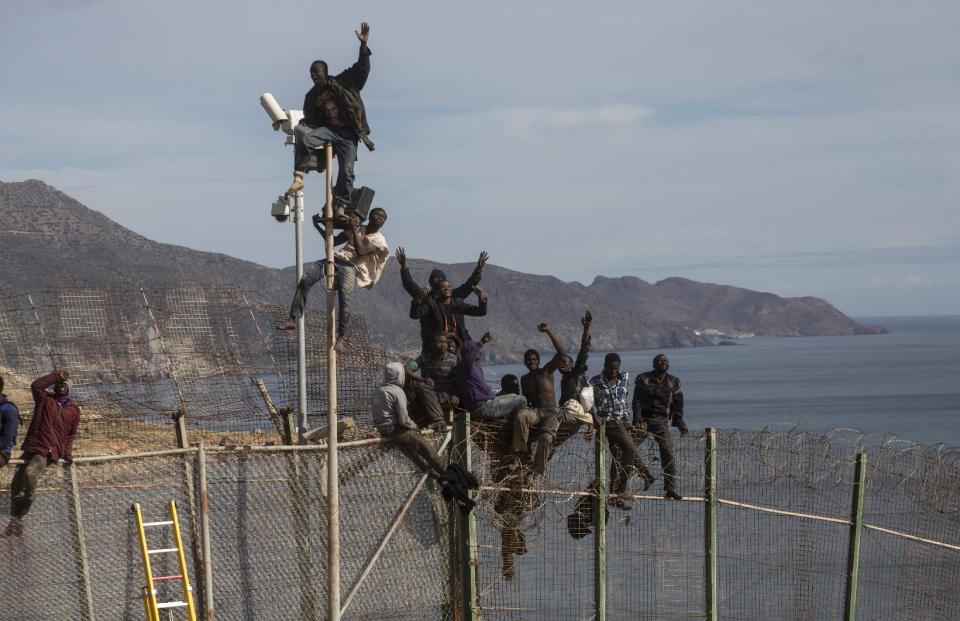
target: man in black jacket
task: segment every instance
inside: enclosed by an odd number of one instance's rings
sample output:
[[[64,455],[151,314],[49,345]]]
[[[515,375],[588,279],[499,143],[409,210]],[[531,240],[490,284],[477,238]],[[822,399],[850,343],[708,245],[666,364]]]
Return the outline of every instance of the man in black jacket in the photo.
[[[364,105],[359,93],[364,86],[370,71],[369,26],[365,21],[356,35],[360,42],[359,58],[355,64],[334,77],[329,77],[327,63],[321,60],[314,61],[310,67],[310,75],[314,85],[306,95],[303,106],[304,117],[294,130],[295,141],[294,180],[287,193],[292,194],[303,189],[305,173],[312,169],[319,171],[325,170],[325,160],[316,156],[314,150],[326,143],[331,143],[339,164],[335,193],[335,200],[338,205],[349,205],[354,182],[354,163],[357,157],[357,145],[360,140],[372,151],[375,145],[369,138],[370,129],[366,117]]]
[[[447,280],[444,272],[438,268],[433,269],[428,277],[429,286],[424,289],[414,280],[406,263],[405,249],[399,246],[396,251],[396,257],[400,266],[401,282],[404,289],[412,297],[410,318],[421,320],[421,329],[422,351],[428,352],[435,330],[433,322],[425,320],[430,316],[417,313],[414,309],[419,307],[421,300],[428,295],[436,298],[440,296],[440,284]],[[480,283],[482,275],[482,270],[488,259],[488,255],[484,250],[479,256],[476,266],[468,279],[462,284],[452,289],[451,295],[455,299],[468,297]],[[462,343],[464,339],[458,336]]]
[[[653,360],[653,370],[639,375],[636,380],[632,405],[633,415],[633,425],[653,436],[659,447],[664,477],[665,496],[669,499],[682,500],[676,489],[678,475],[675,454],[669,428],[670,424],[679,429],[681,437],[688,435],[688,430],[683,418],[683,397],[679,378],[668,373],[669,363],[666,355],[658,354]],[[641,469],[646,467],[640,462]]]

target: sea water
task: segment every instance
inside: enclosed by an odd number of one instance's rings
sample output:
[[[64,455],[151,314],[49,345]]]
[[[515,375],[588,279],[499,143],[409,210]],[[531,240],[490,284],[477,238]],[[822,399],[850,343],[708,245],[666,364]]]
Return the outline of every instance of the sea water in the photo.
[[[879,435],[894,435],[925,444],[941,442],[960,447],[960,316],[931,317],[882,317],[860,318],[859,322],[888,328],[889,334],[856,336],[761,338],[739,340],[738,345],[621,352],[622,368],[630,373],[631,383],[638,372],[650,370],[653,356],[662,351],[670,358],[670,372],[680,377],[685,397],[686,419],[691,431],[707,427],[749,429],[769,428],[783,430],[798,427],[811,430],[846,428]],[[504,373],[524,374],[525,370],[520,364],[487,366],[488,379],[497,384]],[[588,375],[599,374],[606,351],[595,351],[590,355]],[[549,351],[540,344],[541,358],[548,359]],[[544,340],[532,332],[530,344]],[[603,330],[598,323],[593,331]]]

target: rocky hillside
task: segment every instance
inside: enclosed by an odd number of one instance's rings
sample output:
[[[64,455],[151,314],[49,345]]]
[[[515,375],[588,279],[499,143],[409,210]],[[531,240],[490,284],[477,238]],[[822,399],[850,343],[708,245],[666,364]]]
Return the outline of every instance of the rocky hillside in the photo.
[[[488,329],[496,336],[488,351],[494,358],[513,359],[527,347],[549,348],[548,340],[534,329],[541,320],[555,325],[564,340],[573,347],[579,334],[578,317],[588,308],[595,316],[594,344],[597,349],[630,349],[708,344],[721,335],[764,335],[768,336],[862,334],[879,330],[858,325],[822,299],[812,298],[789,298],[737,288],[672,278],[653,284],[631,277],[614,278],[597,277],[590,287],[549,276],[531,275],[488,264],[482,284],[491,301],[488,317],[468,320],[469,327],[478,336]],[[148,240],[38,180],[0,184],[0,284],[6,292],[50,288],[62,283],[102,285],[132,283],[148,286],[185,282],[240,285],[256,305],[287,304],[292,292],[294,268],[275,269],[223,255]],[[373,290],[357,292],[355,308],[367,316],[374,340],[390,350],[414,349],[418,343],[418,324],[408,319],[409,298],[400,286],[398,265],[392,259],[382,280]],[[421,284],[435,265],[445,270],[455,285],[467,277],[474,264],[440,265],[410,258],[411,271]],[[312,305],[322,303],[322,296],[312,296]]]

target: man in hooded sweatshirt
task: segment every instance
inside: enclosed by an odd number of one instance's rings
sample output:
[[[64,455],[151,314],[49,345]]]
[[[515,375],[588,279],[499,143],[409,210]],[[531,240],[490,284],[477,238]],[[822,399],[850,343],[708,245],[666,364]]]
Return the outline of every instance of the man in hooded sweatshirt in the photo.
[[[69,398],[69,373],[64,370],[58,370],[37,379],[30,385],[35,405],[34,414],[22,445],[22,464],[17,467],[11,486],[11,520],[6,530],[6,536],[19,536],[22,532],[22,519],[29,511],[34,500],[37,482],[44,469],[61,458],[68,463],[72,463],[72,445],[76,434],[81,413],[76,403]],[[46,389],[52,386],[53,394],[48,393]]]
[[[9,401],[3,392],[4,384],[4,378],[0,375],[0,469],[9,462],[15,442],[20,421],[20,417],[18,409],[15,404]]]
[[[416,424],[409,415],[406,395],[403,389],[404,379],[404,366],[398,362],[390,362],[385,367],[384,384],[377,389],[372,398],[373,421],[377,429],[382,436],[389,439],[423,472],[431,472],[438,477],[447,470],[447,466],[428,440],[421,435]]]

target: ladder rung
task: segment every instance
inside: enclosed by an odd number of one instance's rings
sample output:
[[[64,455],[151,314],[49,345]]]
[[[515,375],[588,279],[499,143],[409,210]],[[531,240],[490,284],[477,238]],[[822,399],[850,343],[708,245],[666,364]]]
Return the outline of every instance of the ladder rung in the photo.
[[[160,603],[156,604],[159,609],[163,609],[181,607],[186,607],[188,603],[180,601],[173,601],[175,602]]]
[[[154,554],[167,553],[178,552],[178,548],[170,548],[166,549],[162,549],[148,550],[149,555],[150,554]]]
[[[156,581],[161,581],[181,579],[184,577],[181,575],[173,575],[171,576],[164,576],[154,577],[153,580]]]
[[[145,527],[149,527],[166,526],[174,524],[172,521],[157,521],[155,522],[147,522],[142,525]]]

